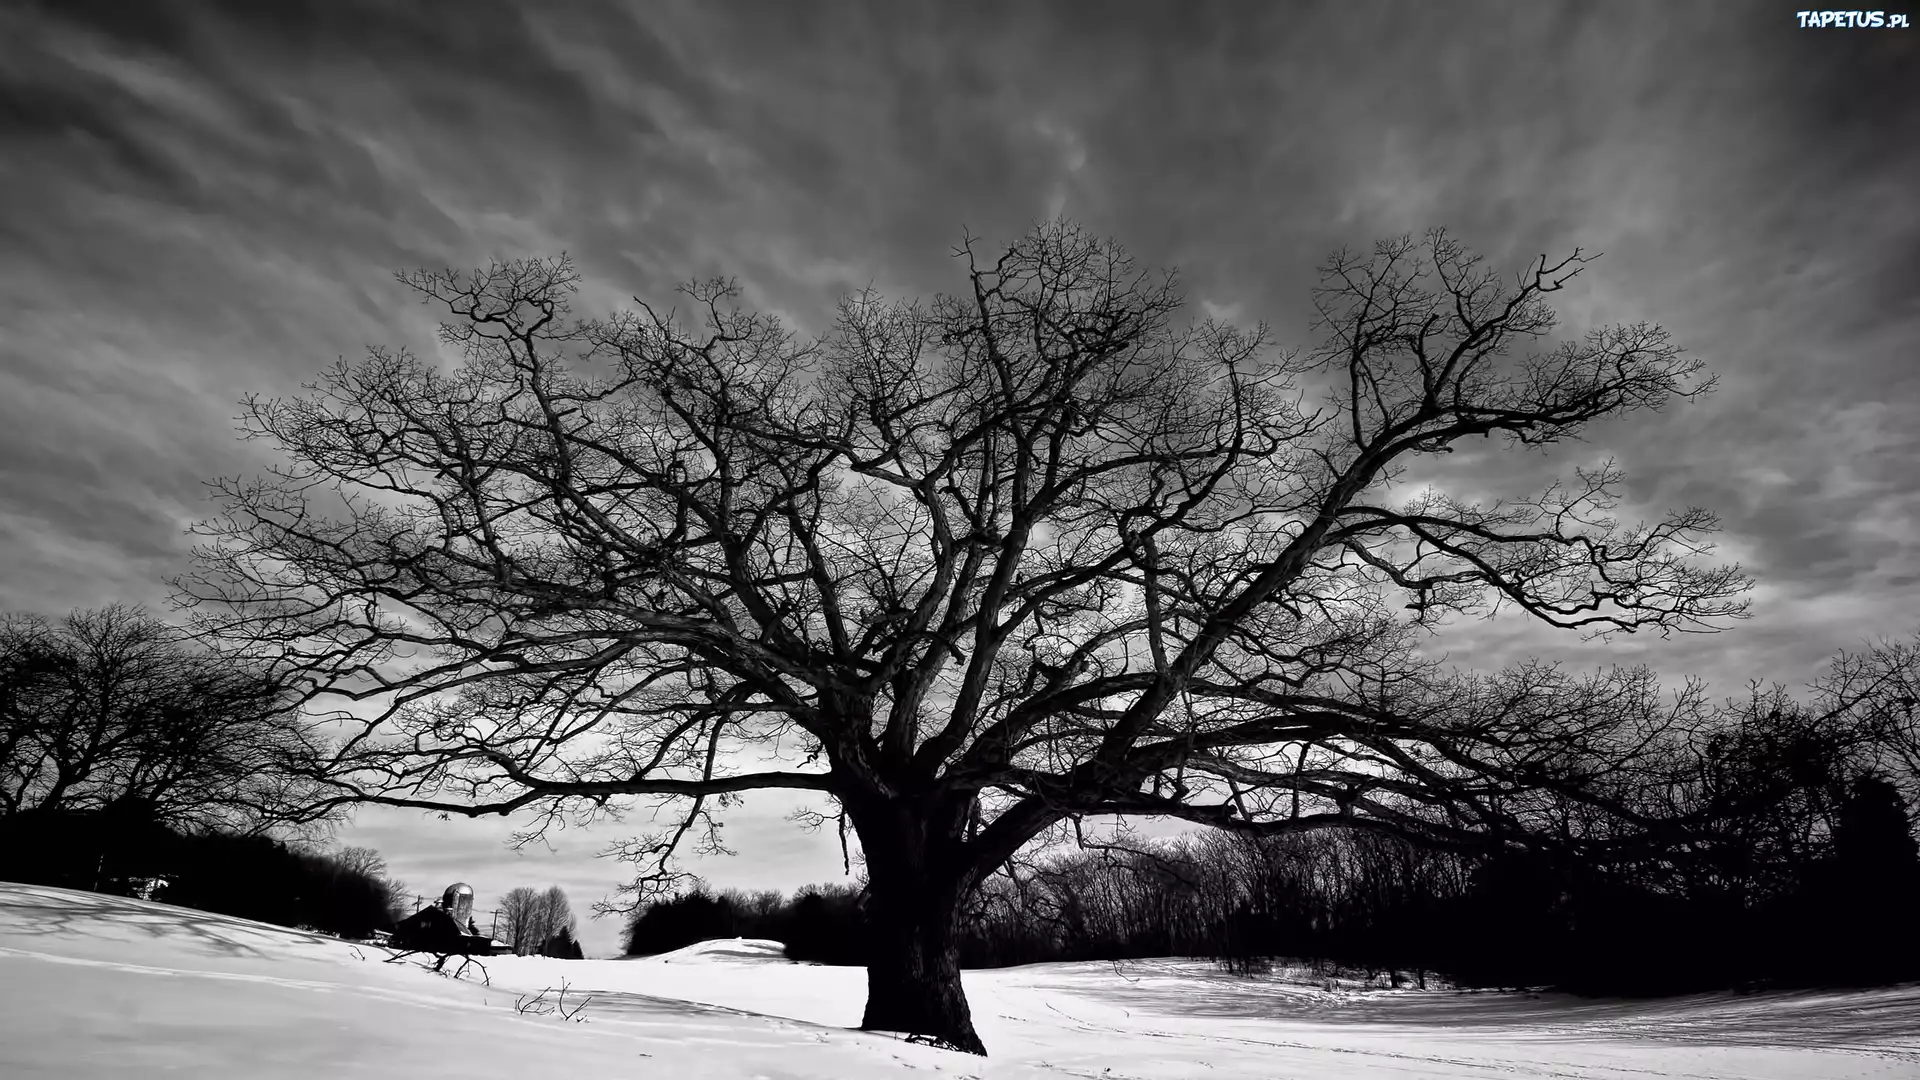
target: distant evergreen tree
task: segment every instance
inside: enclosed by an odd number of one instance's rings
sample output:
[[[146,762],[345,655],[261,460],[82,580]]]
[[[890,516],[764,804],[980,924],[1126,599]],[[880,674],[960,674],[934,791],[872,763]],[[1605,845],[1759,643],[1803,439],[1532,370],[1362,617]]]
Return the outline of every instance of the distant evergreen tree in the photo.
[[[1920,901],[1920,845],[1914,837],[1908,808],[1895,785],[1882,777],[1867,775],[1855,780],[1841,805],[1832,835],[1832,857],[1814,888],[1824,906],[1844,927],[1849,944],[1833,951],[1834,974],[1850,982],[1878,982],[1920,975],[1920,929],[1916,928],[1914,913]]]
[[[542,956],[561,959],[584,959],[584,953],[569,927],[563,927],[543,944],[540,952]]]
[[[647,905],[634,915],[628,926],[625,950],[627,955],[654,955],[675,950],[700,941],[737,936],[738,919],[728,898],[714,896],[704,885],[698,885],[679,896]]]
[[[786,955],[793,960],[837,965],[860,966],[865,964],[868,949],[864,915],[859,903],[861,892],[856,886],[806,886],[797,893],[789,910],[784,942]]]
[[[1905,879],[1909,884],[1914,874],[1920,873],[1920,844],[1913,835],[1908,809],[1896,786],[1885,778],[1868,775],[1857,778],[1840,810],[1833,836],[1834,856],[1838,864],[1886,875],[1889,880]]]

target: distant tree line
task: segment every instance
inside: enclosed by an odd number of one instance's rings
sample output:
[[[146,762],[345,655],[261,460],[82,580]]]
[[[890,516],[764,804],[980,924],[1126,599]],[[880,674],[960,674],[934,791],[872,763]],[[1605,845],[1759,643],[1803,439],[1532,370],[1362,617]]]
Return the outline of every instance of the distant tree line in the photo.
[[[1559,817],[1566,843],[1510,843],[1493,834],[1479,845],[1440,847],[1354,826],[1267,836],[1212,832],[1155,843],[1118,840],[1014,859],[989,878],[962,916],[961,962],[969,967],[1168,956],[1210,957],[1234,971],[1258,973],[1280,958],[1423,985],[1433,975],[1468,986],[1551,986],[1594,994],[1659,994],[1732,987],[1864,984],[1920,978],[1920,851],[1911,804],[1916,787],[1912,649],[1901,645],[1839,658],[1806,705],[1770,690],[1701,714],[1706,721],[1615,784],[1620,798],[1646,815],[1642,829],[1581,817],[1573,806],[1542,806]],[[856,965],[866,960],[861,883],[804,888],[792,898],[696,888],[641,908],[627,924],[628,953],[657,953],[709,938],[743,936],[782,941],[793,959]]]
[[[628,918],[624,944],[626,955],[655,955],[707,940],[740,937],[777,941],[786,946],[786,956],[797,961],[842,965],[865,965],[864,921],[860,907],[864,884],[830,884],[805,885],[788,898],[776,889],[751,893],[731,889],[716,893],[699,881],[672,898],[647,904]]]
[[[1594,994],[1661,994],[1740,986],[1868,983],[1920,978],[1920,950],[1911,916],[1920,870],[1907,810],[1887,780],[1864,776],[1853,783],[1823,844],[1774,863],[1741,862],[1724,851],[1689,868],[1575,864],[1530,850],[1471,852],[1425,849],[1402,839],[1350,828],[1264,838],[1215,833],[1126,848],[1077,850],[1009,866],[990,880],[964,916],[961,955],[965,967],[1177,956],[1213,958],[1235,973],[1260,973],[1282,959],[1423,986],[1435,975],[1465,986],[1551,986]],[[695,888],[641,909],[627,924],[627,954],[654,955],[703,940],[740,936],[780,941],[791,959],[854,966],[867,962],[861,883],[805,887],[793,896]]]
[[[258,834],[245,834],[211,828],[179,833],[144,813],[115,807],[101,813],[74,811],[35,815],[31,821],[0,817],[0,879],[152,899],[191,908],[361,940],[392,926],[400,912],[404,887],[384,877],[384,863],[369,849],[323,852]]]

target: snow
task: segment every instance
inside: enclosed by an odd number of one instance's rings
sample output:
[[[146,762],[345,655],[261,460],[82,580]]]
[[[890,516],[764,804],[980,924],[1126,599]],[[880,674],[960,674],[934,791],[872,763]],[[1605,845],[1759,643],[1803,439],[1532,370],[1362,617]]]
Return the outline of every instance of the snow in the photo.
[[[492,986],[388,962],[376,947],[143,901],[0,882],[0,1078],[59,1078],[176,1075],[214,1079],[272,1077],[532,1078],[550,1076],[752,1080],[865,1080],[872,1077],[1129,1080],[1532,1077],[1817,1080],[1920,1077],[1920,985],[1856,992],[1701,996],[1656,1002],[1594,1001],[1547,995],[1325,989],[1230,977],[1192,960],[1046,965],[965,974],[977,1026],[994,1056],[984,1060],[855,1030],[864,1003],[864,972],[786,962],[776,942],[712,941],[656,958],[576,961],[501,956],[486,960]],[[516,999],[565,983],[569,1010],[591,993],[581,1023],[515,1012]]]

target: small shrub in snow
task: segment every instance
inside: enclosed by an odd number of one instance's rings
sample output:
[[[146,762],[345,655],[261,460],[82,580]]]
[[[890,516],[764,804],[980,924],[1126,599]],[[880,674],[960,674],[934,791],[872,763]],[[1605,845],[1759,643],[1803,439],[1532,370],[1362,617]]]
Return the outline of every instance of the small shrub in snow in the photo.
[[[530,997],[523,995],[517,998],[514,1007],[517,1014],[525,1016],[536,1016],[557,1015],[564,1020],[579,1023],[585,1023],[585,1017],[581,1015],[592,999],[591,994],[580,1000],[570,1011],[565,1004],[565,996],[569,985],[563,981],[553,1002],[546,1001],[547,995],[556,991],[549,987]]]

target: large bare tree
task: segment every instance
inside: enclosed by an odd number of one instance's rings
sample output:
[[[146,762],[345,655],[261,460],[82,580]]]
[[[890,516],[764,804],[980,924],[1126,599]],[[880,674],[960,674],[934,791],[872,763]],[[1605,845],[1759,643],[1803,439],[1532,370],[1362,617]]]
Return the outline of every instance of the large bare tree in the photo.
[[[595,815],[643,797],[678,807],[674,825],[619,851],[641,865],[635,901],[680,881],[671,858],[686,839],[718,846],[713,812],[755,789],[820,792],[866,856],[872,949],[865,1023],[980,1052],[955,961],[956,914],[983,877],[1047,829],[1082,815],[1159,815],[1237,830],[1370,827],[1437,838],[1547,830],[1563,808],[1623,806],[1618,770],[1660,712],[1643,675],[1575,677],[1543,664],[1491,676],[1454,673],[1417,651],[1426,630],[1449,616],[1507,610],[1579,632],[1706,630],[1743,612],[1739,571],[1700,563],[1715,519],[1695,508],[1643,525],[1613,519],[1621,477],[1611,465],[1491,502],[1413,486],[1409,465],[1491,437],[1520,450],[1569,440],[1590,424],[1705,392],[1700,366],[1649,324],[1603,329],[1554,345],[1548,298],[1588,261],[1577,252],[1504,280],[1442,232],[1332,259],[1318,295],[1325,344],[1294,354],[1218,321],[1181,326],[1175,278],[1141,271],[1114,245],[1061,222],[1039,227],[990,261],[961,245],[968,287],[924,305],[856,294],[813,341],[738,307],[726,281],[689,285],[690,317],[647,306],[605,319],[573,319],[576,272],[566,259],[509,262],[477,273],[407,273],[404,283],[449,314],[441,335],[457,366],[384,349],[330,370],[299,397],[249,400],[245,423],[285,459],[269,476],[219,484],[224,506],[180,591],[211,631],[273,652],[312,698],[357,702],[331,774],[343,799],[480,814]]]
[[[529,887],[517,887],[501,897],[500,908],[503,919],[502,931],[518,956],[540,954],[555,935],[564,930],[571,933],[576,926],[570,903],[563,889],[556,885],[543,892]]]
[[[501,933],[517,955],[530,955],[535,949],[539,926],[543,921],[543,898],[539,891],[530,887],[522,886],[513,889],[500,899]]]

